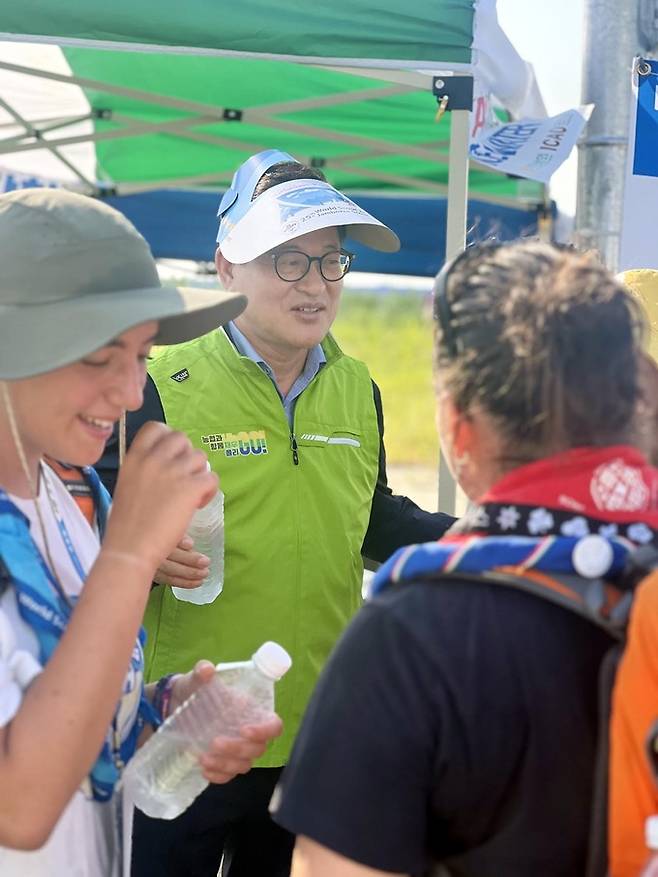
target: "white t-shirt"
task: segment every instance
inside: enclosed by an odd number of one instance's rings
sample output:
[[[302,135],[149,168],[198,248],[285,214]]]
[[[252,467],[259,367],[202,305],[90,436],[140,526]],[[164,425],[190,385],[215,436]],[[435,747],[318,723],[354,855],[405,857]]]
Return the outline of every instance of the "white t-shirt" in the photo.
[[[115,835],[115,808],[122,805],[117,801],[102,803],[90,800],[79,789],[69,803],[46,844],[39,851],[18,851],[0,847],[0,876],[9,877],[119,877],[118,853]],[[38,660],[39,650],[36,635],[20,616],[14,589],[9,587],[0,597],[0,727],[8,724],[19,710],[23,692],[42,668]],[[50,468],[45,467],[57,506],[68,530],[83,568],[88,573],[99,551],[99,540],[59,477]],[[38,500],[50,552],[64,590],[71,595],[77,595],[83,587],[65,546],[47,496],[42,477]],[[43,538],[33,501],[9,495],[10,499],[29,519],[32,536],[45,560]],[[48,741],[48,730],[44,727],[44,746]],[[129,848],[123,854],[129,856]]]

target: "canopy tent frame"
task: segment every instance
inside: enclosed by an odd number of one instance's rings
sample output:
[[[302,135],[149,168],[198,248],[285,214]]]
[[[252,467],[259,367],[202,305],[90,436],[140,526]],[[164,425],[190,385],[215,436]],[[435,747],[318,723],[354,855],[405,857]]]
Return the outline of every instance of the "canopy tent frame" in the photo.
[[[23,126],[26,132],[25,136],[41,141],[45,144],[45,148],[47,149],[87,187],[94,188],[94,184],[77,167],[58,150],[56,145],[42,137],[43,131],[34,127],[33,123],[25,119],[19,112],[0,96],[0,107],[4,109],[15,121],[19,125]],[[16,137],[8,139],[15,141]],[[21,143],[16,143],[17,147]]]
[[[459,103],[453,109],[448,102],[446,109],[451,115],[448,190],[448,205],[445,262],[454,258],[466,248],[469,163],[468,157],[469,135],[469,110]],[[447,464],[445,453],[440,453],[439,458],[438,491],[438,510],[455,514],[459,508],[460,514],[465,508],[465,497],[457,485]],[[471,102],[472,100],[472,82],[471,84]]]
[[[74,168],[60,150],[80,144],[101,144],[162,134],[201,144],[251,153],[273,145],[221,136],[221,131],[199,131],[199,127],[246,123],[259,140],[258,128],[293,136],[286,138],[301,144],[293,153],[305,163],[344,171],[348,179],[378,182],[389,188],[418,189],[447,196],[446,259],[452,258],[465,247],[468,197],[470,107],[449,99],[450,133],[446,158],[444,137],[432,143],[410,112],[400,114],[404,131],[395,143],[395,123],[389,124],[390,138],[366,136],[379,131],[370,118],[360,127],[342,124],[330,128],[275,116],[393,98],[420,91],[438,96],[434,87],[438,76],[448,84],[460,78],[472,81],[476,71],[490,86],[499,84],[517,111],[530,93],[532,78],[498,27],[494,0],[436,0],[410,15],[393,0],[350,1],[348,14],[340,2],[318,5],[303,21],[304,41],[298,39],[296,14],[303,13],[296,0],[279,0],[279,19],[288,26],[260,31],[252,25],[267,8],[268,0],[246,0],[227,17],[223,2],[192,0],[183,17],[173,7],[161,15],[158,0],[144,0],[137,16],[128,0],[119,0],[87,16],[84,0],[67,0],[55,8],[41,0],[27,0],[19,7],[9,7],[0,16],[0,37],[13,42],[45,43],[68,47],[152,54],[191,55],[247,60],[289,62],[381,82],[380,88],[364,81],[363,88],[316,94],[286,101],[270,101],[257,106],[224,105],[224,91],[217,92],[217,105],[129,87],[74,74],[68,75],[0,61],[0,70],[75,86],[95,93],[95,109],[89,114],[39,121],[28,117],[6,97],[2,105],[23,131],[0,127],[0,157],[49,150],[92,195],[125,194],[169,186],[229,183],[230,175],[220,162],[215,173],[208,158],[188,168],[168,159],[149,167],[148,159],[129,168],[113,155],[96,181]],[[540,198],[506,197],[508,187],[483,182],[480,200],[508,207],[538,208]],[[439,498],[443,510],[454,508],[455,489],[442,461]],[[135,119],[122,105],[121,98],[157,107],[156,119]],[[84,134],[67,132],[67,127],[84,121],[101,123]],[[447,185],[431,178],[431,166],[448,167]],[[82,66],[82,72],[122,70],[118,60],[113,66]],[[325,154],[307,154],[318,143],[332,144]],[[102,107],[102,94],[117,96],[116,106]],[[423,163],[417,170],[396,160],[400,156]],[[159,79],[157,65],[149,79],[159,88],[168,71]],[[185,114],[182,118],[164,118],[163,109]],[[321,88],[341,87],[329,77]],[[345,19],[359,23],[346,32]],[[287,93],[297,96],[300,92],[293,86]],[[340,147],[354,147],[347,155]],[[487,47],[483,35],[489,27]],[[295,54],[299,45],[306,54]]]
[[[20,119],[25,131],[23,135],[0,138],[0,155],[49,149],[84,182],[91,193],[102,194],[104,187],[95,186],[60,154],[59,148],[69,145],[143,136],[150,133],[175,133],[181,137],[223,147],[258,149],[253,142],[245,143],[235,139],[225,140],[215,135],[186,130],[204,124],[235,123],[237,114],[242,121],[262,124],[271,129],[321,138],[334,142],[368,150],[354,155],[359,158],[401,154],[450,167],[450,160],[437,153],[436,148],[444,145],[445,141],[439,141],[432,147],[408,145],[401,149],[401,145],[273,118],[274,113],[289,112],[358,102],[364,98],[373,99],[405,94],[426,87],[431,78],[423,75],[409,77],[414,83],[395,84],[381,89],[367,89],[298,100],[272,103],[240,110],[176,98],[82,77],[55,73],[1,61],[0,69],[103,92],[150,103],[157,106],[196,114],[186,118],[156,123],[135,123],[131,118],[115,111],[96,110],[86,116],[77,115],[40,128],[35,121]],[[449,186],[400,174],[393,174],[349,166],[350,155],[325,159],[323,165],[351,170],[366,178],[406,188],[429,190],[443,195],[451,193]],[[85,120],[104,118],[123,125],[115,130],[49,139],[45,134]],[[202,182],[207,183],[224,181],[226,174],[212,175],[205,174],[166,180],[168,186]],[[483,193],[481,200],[506,206],[518,206],[518,200]],[[140,183],[134,183],[126,187],[110,184],[114,192],[140,192]],[[144,190],[164,185],[164,181],[144,183]],[[14,117],[18,115],[6,101],[1,102]],[[358,68],[344,68],[345,72],[356,73]],[[389,71],[378,71],[386,78]],[[465,151],[467,155],[468,140],[466,136]]]
[[[110,106],[112,123],[121,126],[122,135],[106,130],[82,140],[62,136],[51,144],[57,149],[85,144],[100,144],[119,138],[181,133],[191,141],[201,132],[189,130],[204,124],[240,120],[258,128],[280,132],[298,156],[306,138],[308,151],[320,142],[333,144],[320,159],[333,159],[331,167],[346,168],[338,159],[342,146],[352,145],[384,160],[373,163],[378,170],[394,171],[386,177],[360,173],[365,185],[369,179],[391,186],[419,187],[415,178],[431,178],[428,165],[445,163],[443,157],[419,144],[422,124],[405,124],[419,118],[413,102],[387,127],[385,138],[350,137],[350,117],[339,113],[328,126],[302,124],[273,116],[364,101],[370,104],[418,90],[429,92],[435,77],[476,76],[487,92],[493,92],[515,113],[531,106],[545,112],[530,68],[517,54],[498,25],[495,0],[425,0],[412,10],[401,8],[396,0],[342,0],[307,9],[297,0],[278,0],[276,18],[268,19],[271,0],[246,0],[237,7],[229,0],[191,0],[184,14],[175,7],[162,8],[158,0],[145,0],[136,8],[131,0],[119,0],[88,13],[86,0],[66,0],[54,7],[43,0],[26,0],[18,7],[7,7],[0,16],[0,36],[15,44],[33,43],[60,47],[79,73],[102,70],[104,79],[74,76],[2,62],[0,70],[27,73],[92,91],[96,105],[104,93],[118,97]],[[233,94],[224,107],[222,69],[232,70],[235,82],[235,67],[214,67],[214,59],[245,62],[256,83],[261,72],[253,62],[282,62],[289,74],[282,76],[283,87],[297,99],[250,105],[257,90],[227,89]],[[132,191],[140,181],[112,147],[103,147],[109,165],[100,162],[102,185],[130,182]],[[132,167],[146,170],[144,181],[150,187],[159,172],[164,186],[174,178],[214,179],[214,173],[181,175],[169,157],[149,168],[143,155]],[[222,82],[222,89],[178,87],[179,77],[171,78],[176,56],[182,56],[177,70],[188,71],[192,55],[205,58],[201,83]],[[113,84],[134,82],[132,61],[125,62],[120,56],[170,56],[158,66],[146,61],[142,68],[159,94]],[[140,126],[118,114],[123,99],[144,102],[159,111],[158,126]],[[362,91],[335,79],[308,78],[310,88],[296,87],[306,74],[291,73],[294,67],[363,78]],[[23,114],[32,125],[17,145],[18,152],[36,151],[48,138],[46,128],[35,138],[33,121]],[[519,199],[509,198],[504,186],[484,184],[480,200],[497,195],[494,203],[516,206]],[[426,164],[407,178],[398,157],[417,158]],[[162,108],[197,116],[196,120],[163,120]],[[360,167],[342,175],[351,181],[338,183],[346,190],[358,183]],[[188,99],[210,93],[216,98],[211,105]],[[262,91],[273,97],[271,71]],[[360,132],[373,132],[371,114]],[[396,123],[407,132],[395,140]],[[10,140],[4,141],[0,154],[6,156]],[[382,89],[373,88],[373,79],[386,83]],[[99,113],[91,121],[106,120],[111,116]],[[399,104],[382,103],[382,113]],[[210,162],[207,156],[200,161],[208,171]],[[325,94],[323,89],[335,87],[336,94]],[[232,142],[233,151],[244,147]],[[189,98],[170,97],[177,92]],[[254,142],[244,148],[254,152]]]
[[[24,118],[0,96],[0,104],[26,130],[24,134],[0,139],[0,155],[47,148],[73,172],[90,193],[101,195],[102,190],[77,169],[60,151],[59,147],[76,143],[128,138],[154,132],[169,132],[221,146],[254,148],[254,143],[244,144],[234,140],[228,141],[216,135],[186,130],[207,123],[234,123],[233,111],[229,108],[173,98],[122,86],[115,86],[82,77],[51,73],[0,61],[0,69],[56,80],[61,83],[86,87],[156,104],[161,107],[191,112],[192,116],[167,122],[136,123],[128,116],[112,111],[110,119],[123,126],[113,131],[92,131],[87,134],[49,138],[45,134],[64,129],[83,120],[103,117],[103,109],[97,109],[86,116],[77,115],[48,122],[42,127]],[[448,186],[398,175],[357,168],[360,174],[380,181],[447,194],[448,208],[447,221],[446,260],[455,257],[466,245],[469,162],[468,153],[470,108],[451,107],[448,95],[446,108],[450,113],[450,130],[448,163]],[[272,114],[283,112],[357,102],[364,97],[385,97],[412,92],[416,87],[405,83],[390,85],[380,89],[369,89],[292,101],[279,102],[240,111],[240,119],[264,123],[275,130],[295,131],[368,150],[368,155],[400,153],[400,146],[372,139],[274,119]],[[454,512],[457,502],[457,488],[445,461],[445,455],[440,455],[438,508]],[[446,159],[427,146],[408,146],[405,152],[410,156],[445,164]],[[169,185],[231,181],[226,173],[167,180]],[[162,186],[161,180],[153,183],[112,186],[112,192],[137,192]],[[349,155],[327,160],[323,164],[350,169]],[[450,76],[438,79],[449,94]],[[510,205],[510,198],[496,200]]]

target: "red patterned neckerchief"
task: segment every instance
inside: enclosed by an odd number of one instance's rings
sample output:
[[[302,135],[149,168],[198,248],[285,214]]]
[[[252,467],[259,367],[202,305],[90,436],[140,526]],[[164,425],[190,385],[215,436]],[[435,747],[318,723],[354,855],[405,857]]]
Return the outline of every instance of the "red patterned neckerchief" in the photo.
[[[603,448],[579,448],[518,468],[499,480],[472,510],[438,541],[399,549],[378,571],[371,585],[373,595],[396,583],[444,574],[501,574],[503,582],[513,575],[517,584],[540,574],[584,577],[568,603],[586,605],[588,613],[618,633],[625,625],[631,600],[624,594],[646,570],[630,558],[637,546],[658,545],[658,472],[632,447],[618,446]],[[600,578],[617,582],[614,589],[606,586]],[[552,588],[565,591],[559,582]],[[546,591],[535,584],[533,591]]]
[[[551,533],[558,535],[580,537],[592,532],[604,535],[622,535],[638,545],[652,540],[649,531],[658,531],[658,470],[648,464],[644,456],[632,446],[618,445],[604,448],[576,448],[517,468],[500,478],[493,487],[482,496],[476,508],[444,538],[449,540],[462,538],[466,532],[482,532],[491,535],[520,535],[541,536]]]

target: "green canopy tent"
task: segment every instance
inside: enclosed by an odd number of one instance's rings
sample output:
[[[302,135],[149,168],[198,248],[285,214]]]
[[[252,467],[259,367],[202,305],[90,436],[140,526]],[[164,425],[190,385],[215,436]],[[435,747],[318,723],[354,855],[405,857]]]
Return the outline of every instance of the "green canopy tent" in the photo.
[[[235,167],[250,153],[276,145],[308,163],[321,166],[332,183],[350,192],[424,192],[448,197],[447,256],[464,247],[468,182],[468,145],[472,117],[478,125],[491,95],[516,116],[544,113],[529,65],[520,59],[498,26],[494,0],[337,0],[310,3],[306,0],[188,0],[184,5],[152,0],[89,4],[88,0],[23,0],[0,9],[0,104],[0,167],[48,181],[76,185],[92,194],[126,193],[164,187],[227,186]],[[541,186],[474,167],[470,176],[470,195],[486,201],[533,209],[545,199]],[[437,119],[437,97],[447,113]],[[475,83],[476,113],[469,89]],[[441,502],[449,508],[449,494]]]
[[[0,130],[0,166],[36,169],[38,156],[41,178],[45,151],[54,159],[52,179],[76,180],[92,192],[109,188],[120,194],[165,186],[227,185],[236,166],[250,153],[274,145],[324,169],[331,182],[344,189],[390,193],[419,191],[450,196],[450,222],[458,236],[464,222],[469,111],[459,110],[436,121],[437,103],[431,87],[438,77],[447,91],[455,73],[476,77],[476,97],[496,93],[501,102],[517,113],[533,92],[532,77],[496,24],[494,0],[420,0],[406,7],[397,0],[336,0],[312,5],[295,0],[245,0],[238,4],[222,0],[190,0],[184,6],[144,0],[90,6],[86,0],[66,0],[56,5],[41,0],[23,0],[0,11],[0,39],[51,42],[60,46],[65,63],[54,71],[42,63],[31,64],[23,46],[0,50],[0,101],[7,122]],[[487,202],[533,207],[544,198],[540,186],[478,168],[471,172],[471,194]],[[82,103],[68,115],[61,96],[81,88]],[[67,149],[86,144],[86,163],[67,158]],[[449,250],[460,247],[449,239]]]

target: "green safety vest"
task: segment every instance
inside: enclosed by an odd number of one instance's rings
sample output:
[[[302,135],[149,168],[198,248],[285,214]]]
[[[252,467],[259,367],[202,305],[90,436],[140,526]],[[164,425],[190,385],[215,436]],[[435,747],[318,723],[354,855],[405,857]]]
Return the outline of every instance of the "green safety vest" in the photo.
[[[338,637],[360,604],[363,570],[361,548],[368,523],[377,476],[380,440],[370,375],[364,364],[343,354],[329,335],[322,344],[328,361],[296,401],[293,432],[273,382],[253,360],[240,355],[222,329],[198,339],[162,350],[149,364],[149,372],[157,388],[168,425],[186,433],[195,447],[205,450],[225,496],[225,571],[223,591],[213,603],[200,606],[177,600],[167,586],[153,589],[145,615],[147,677],[154,680],[167,673],[189,670],[200,657],[217,662],[245,660],[266,640],[278,641],[293,656],[292,668],[276,686],[276,709],[286,725],[283,736],[270,745],[259,766],[284,765],[316,679]]]

